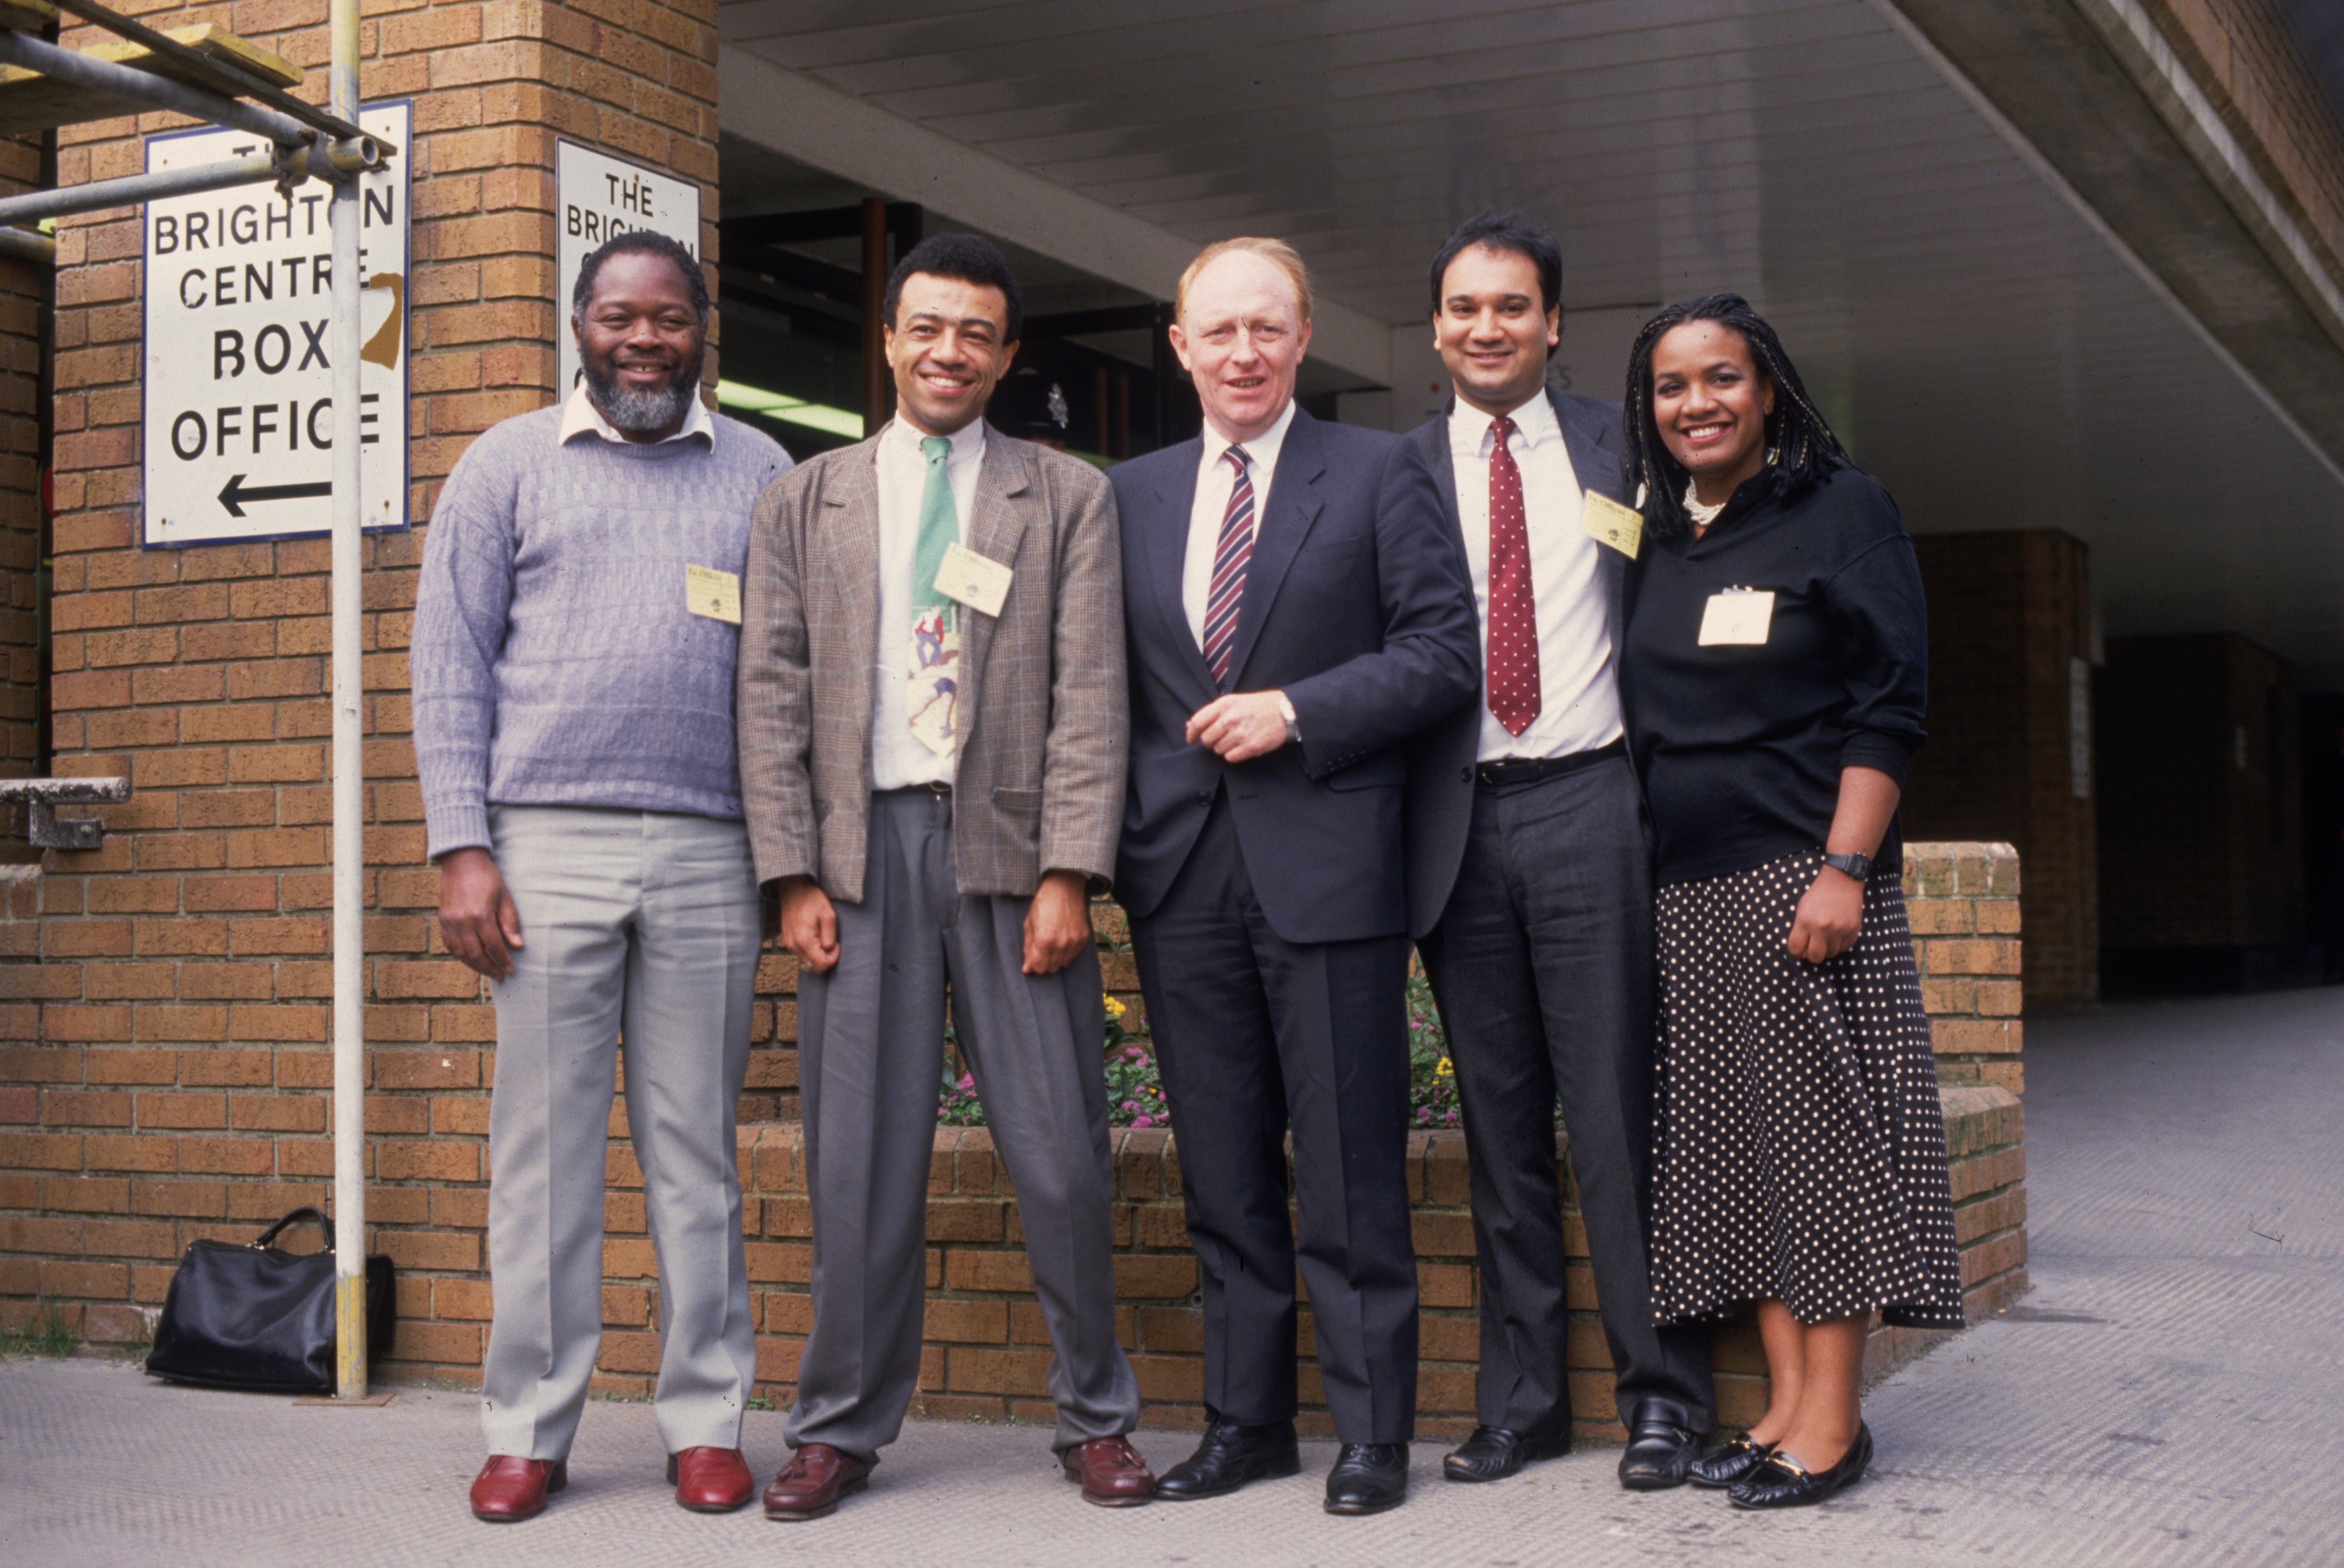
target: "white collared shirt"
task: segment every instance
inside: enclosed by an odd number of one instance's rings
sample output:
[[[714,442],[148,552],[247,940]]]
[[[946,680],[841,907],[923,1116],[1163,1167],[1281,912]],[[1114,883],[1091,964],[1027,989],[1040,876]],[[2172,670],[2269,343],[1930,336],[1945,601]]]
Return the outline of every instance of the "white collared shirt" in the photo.
[[[1516,427],[1508,443],[1521,475],[1540,655],[1541,713],[1519,736],[1509,734],[1489,708],[1486,673],[1490,555],[1490,459],[1494,447],[1492,417],[1460,400],[1448,418],[1462,531],[1484,637],[1484,677],[1478,759],[1559,757],[1608,744],[1623,733],[1600,545],[1581,527],[1583,498],[1552,406],[1543,389],[1510,414]]]
[[[907,642],[915,614],[912,573],[927,472],[922,433],[899,417],[886,427],[874,447],[878,511],[879,595],[872,753],[874,791],[952,782],[957,753],[938,755],[911,733],[907,706]],[[985,421],[978,418],[952,435],[945,469],[964,541],[967,536],[985,444]]]
[[[1282,447],[1294,418],[1295,406],[1290,399],[1275,424],[1261,436],[1241,443],[1232,443],[1207,425],[1203,433],[1203,445],[1185,556],[1182,583],[1183,606],[1192,632],[1201,649],[1219,533],[1235,484],[1236,473],[1224,456],[1231,444],[1242,445],[1248,457],[1248,471],[1254,493],[1254,525],[1257,535],[1268,509],[1271,483]]]
[[[591,433],[616,444],[628,440],[593,405],[582,379],[563,405],[563,415],[558,436],[558,444],[564,445],[579,435]],[[706,439],[712,450],[715,439],[715,424],[706,407],[696,392],[690,400],[684,423],[679,431],[653,445],[700,437]]]

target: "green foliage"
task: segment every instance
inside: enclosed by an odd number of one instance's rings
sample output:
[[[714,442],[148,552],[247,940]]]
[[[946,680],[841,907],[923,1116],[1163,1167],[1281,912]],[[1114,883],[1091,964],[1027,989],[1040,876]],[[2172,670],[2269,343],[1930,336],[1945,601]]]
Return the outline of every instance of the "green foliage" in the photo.
[[[0,1330],[0,1356],[27,1356],[63,1357],[73,1354],[79,1347],[81,1338],[55,1302],[40,1302],[34,1316],[17,1328]]]
[[[1128,1007],[1109,995],[1105,1000],[1104,1066],[1110,1126],[1145,1128],[1169,1126],[1168,1108],[1143,1017],[1131,1019]],[[1453,1069],[1448,1057],[1446,1037],[1428,985],[1421,975],[1410,975],[1407,990],[1408,1036],[1411,1069],[1410,1122],[1418,1128],[1452,1128],[1462,1123]],[[965,1069],[949,1028],[937,1118],[941,1126],[985,1126],[973,1077]]]

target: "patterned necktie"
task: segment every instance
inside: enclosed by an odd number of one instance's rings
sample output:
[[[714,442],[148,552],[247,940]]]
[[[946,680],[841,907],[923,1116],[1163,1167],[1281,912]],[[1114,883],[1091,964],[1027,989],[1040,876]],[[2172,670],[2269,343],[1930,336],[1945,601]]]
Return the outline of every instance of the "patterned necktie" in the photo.
[[[1231,445],[1223,457],[1235,469],[1235,481],[1217,538],[1205,619],[1202,648],[1217,686],[1225,688],[1230,667],[1248,569],[1254,541],[1255,496],[1249,475],[1248,457],[1242,447]]]
[[[1506,443],[1516,427],[1509,417],[1499,417],[1491,425],[1495,443],[1490,460],[1490,528],[1487,625],[1487,699],[1490,709],[1510,735],[1519,736],[1538,716],[1541,706],[1539,652],[1531,561],[1521,471]]]
[[[920,442],[926,465],[912,569],[911,595],[913,616],[905,650],[906,718],[914,738],[938,756],[950,754],[955,747],[959,643],[956,608],[934,584],[946,552],[961,537],[947,468],[951,442],[947,438],[925,437]]]

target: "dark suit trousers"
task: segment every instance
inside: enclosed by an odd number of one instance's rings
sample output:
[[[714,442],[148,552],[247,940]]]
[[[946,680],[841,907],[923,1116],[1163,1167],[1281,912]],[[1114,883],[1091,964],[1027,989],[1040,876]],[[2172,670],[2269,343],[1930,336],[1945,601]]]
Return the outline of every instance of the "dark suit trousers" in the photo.
[[[1655,1031],[1652,885],[1633,773],[1622,758],[1528,784],[1477,786],[1470,834],[1455,887],[1440,923],[1420,946],[1449,1037],[1468,1139],[1471,1201],[1481,1286],[1478,1421],[1535,1436],[1562,1433],[1571,1419],[1565,1365],[1566,1285],[1551,1117],[1559,1095],[1623,1421],[1649,1397],[1681,1401],[1704,1428],[1715,1424],[1705,1328],[1654,1328],[1647,1250]]]
[[[1133,926],[1134,947],[1177,1144],[1187,1228],[1202,1271],[1206,1405],[1221,1419],[1249,1426],[1286,1421],[1297,1413],[1297,1261],[1311,1303],[1320,1378],[1339,1441],[1351,1443],[1401,1443],[1412,1435],[1417,1371],[1417,1284],[1405,1176],[1409,1081],[1404,995],[1407,943],[1401,936],[1327,944],[1291,944],[1273,933],[1256,897],[1224,795],[1160,906]],[[1284,1141],[1291,1120],[1296,1218],[1289,1223]]]

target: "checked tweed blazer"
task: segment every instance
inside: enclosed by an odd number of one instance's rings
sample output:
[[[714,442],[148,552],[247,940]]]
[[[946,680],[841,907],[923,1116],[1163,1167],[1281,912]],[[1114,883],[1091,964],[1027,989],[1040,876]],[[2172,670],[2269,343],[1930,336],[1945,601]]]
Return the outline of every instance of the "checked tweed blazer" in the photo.
[[[964,609],[954,819],[956,886],[963,895],[1031,895],[1046,870],[1082,871],[1100,888],[1111,880],[1124,804],[1128,726],[1119,539],[1115,503],[1106,478],[1089,464],[988,429],[972,511],[962,531],[966,548],[1014,569],[1013,582],[997,618]],[[754,505],[745,576],[737,692],[743,797],[759,882],[812,875],[833,899],[862,902],[867,844],[875,674],[879,662],[879,518],[874,438],[812,459],[767,488]]]

